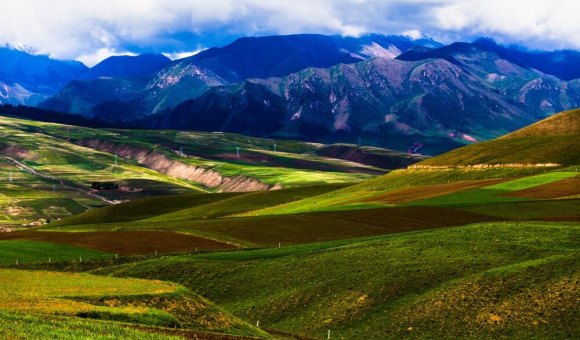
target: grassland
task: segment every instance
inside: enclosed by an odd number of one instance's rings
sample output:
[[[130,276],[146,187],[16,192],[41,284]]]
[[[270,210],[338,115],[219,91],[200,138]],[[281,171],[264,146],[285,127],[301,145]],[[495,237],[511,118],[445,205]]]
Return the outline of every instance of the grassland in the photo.
[[[222,241],[244,247],[268,247],[276,245],[315,242],[370,236],[499,220],[577,220],[576,211],[580,211],[580,199],[575,198],[552,200],[513,196],[508,194],[533,189],[573,178],[578,174],[568,169],[547,172],[529,176],[527,169],[520,178],[504,178],[506,170],[451,170],[417,170],[397,171],[380,178],[385,187],[368,191],[369,183],[341,188],[334,186],[317,186],[276,191],[240,194],[200,194],[192,196],[194,207],[164,213],[159,209],[159,215],[139,214],[155,201],[141,200],[106,208],[95,210],[45,226],[42,231],[95,233],[120,231],[129,232],[158,231],[187,233],[202,238]],[[116,221],[115,216],[129,216],[135,207],[135,217]],[[469,178],[453,182],[449,178]],[[507,174],[513,176],[519,173],[512,171]],[[481,175],[493,179],[478,179]],[[171,196],[165,199],[171,203]],[[441,183],[423,185],[421,183]]]
[[[32,322],[30,314],[47,316],[47,320],[38,325],[50,328],[50,324],[55,322],[54,316],[67,316],[61,328],[55,329],[54,324],[51,330],[61,337],[82,335],[83,331],[66,330],[72,325],[82,325],[80,318],[86,318],[110,321],[109,323],[96,323],[84,333],[99,332],[110,337],[123,334],[143,334],[131,329],[122,330],[121,325],[110,322],[118,322],[149,327],[151,331],[163,334],[164,330],[159,327],[183,328],[187,330],[201,330],[205,332],[227,333],[235,335],[258,336],[262,333],[214,306],[206,300],[175,284],[149,280],[114,278],[78,273],[62,273],[42,271],[30,271],[1,269],[0,276],[6,279],[0,280],[0,310],[27,314],[1,312],[16,322],[7,325],[5,320],[0,321],[0,332],[7,336],[12,332],[22,332]]]
[[[580,137],[580,109],[576,109],[559,113],[537,123],[497,139],[491,141],[474,144],[467,147],[457,149],[437,157],[420,162],[418,166],[460,166],[482,164],[537,164],[552,163],[564,165],[580,165],[580,155],[577,144]]]
[[[117,144],[133,143],[131,147],[154,148],[168,157],[199,166],[205,164],[227,176],[236,176],[242,169],[270,185],[284,180],[290,189],[246,193],[206,193],[192,183],[188,193],[138,199],[77,214],[34,230],[0,233],[0,257],[29,256],[32,262],[22,262],[18,268],[35,271],[17,271],[12,259],[0,271],[0,312],[19,326],[0,325],[9,334],[20,334],[36,322],[54,335],[105,334],[109,326],[112,336],[140,334],[209,338],[220,336],[199,331],[244,336],[295,338],[330,338],[361,339],[442,338],[490,339],[499,338],[573,338],[580,330],[577,320],[579,271],[580,195],[576,157],[580,150],[573,144],[577,114],[572,112],[489,143],[532,138],[530,148],[552,153],[559,165],[537,167],[534,151],[509,156],[507,145],[495,158],[485,156],[489,147],[470,146],[441,157],[445,162],[399,170],[357,184],[348,183],[348,174],[336,184],[318,184],[353,171],[357,181],[375,168],[317,158],[318,145],[279,141],[278,150],[273,152],[271,141],[233,135],[184,133],[172,131],[137,131],[97,130],[97,137]],[[49,181],[39,185],[31,174],[18,173],[21,183],[29,176],[30,188],[6,183],[5,202],[18,198],[65,199],[50,190]],[[65,256],[104,258],[90,261],[44,261],[58,249]],[[499,167],[469,167],[478,152]],[[63,132],[49,125],[40,127],[43,134],[63,139]],[[83,317],[99,320],[81,334],[71,329],[84,323]],[[71,140],[88,138],[84,129],[71,128]],[[241,157],[227,150],[228,146],[244,144]],[[316,169],[311,178],[303,175],[304,168]],[[174,152],[181,144],[188,158]],[[31,282],[39,281],[39,289],[31,291]],[[49,318],[40,322],[32,312]],[[534,144],[539,134],[547,140]],[[251,327],[259,320],[262,331]],[[15,167],[7,162],[0,171]],[[116,254],[145,256],[112,257]],[[53,326],[62,321],[62,331]],[[152,182],[164,183],[162,176]]]
[[[88,249],[59,243],[41,242],[29,240],[16,239],[14,240],[4,240],[0,241],[0,263],[5,264],[15,264],[17,260],[21,264],[38,261],[60,261],[65,260],[69,261],[73,260],[93,258],[103,258],[105,255],[111,257],[113,254]]]
[[[251,189],[253,182],[264,188],[281,187],[287,188],[330,183],[356,183],[387,171],[378,167],[333,158],[318,156],[317,151],[326,145],[292,141],[259,139],[230,134],[132,130],[94,129],[31,121],[0,116],[0,224],[15,226],[41,220],[55,220],[75,215],[90,208],[108,205],[113,201],[124,201],[160,195],[223,191],[219,187],[206,184],[232,179],[242,183],[226,190],[244,191],[244,185]],[[211,179],[196,179],[177,175],[178,171],[172,171],[170,167],[154,170],[148,167],[148,163],[79,145],[88,140],[104,141],[122,147],[126,150],[131,148],[160,155],[180,166],[203,169]],[[369,148],[366,154],[389,159],[401,159],[407,162],[407,155],[386,150]],[[92,182],[113,182],[120,186],[119,190],[89,191]],[[189,168],[184,174],[192,173],[195,168]],[[237,156],[237,147],[242,151]]]
[[[579,225],[562,223],[528,223],[487,223],[454,228],[393,235],[355,241],[340,241],[263,250],[209,254],[192,257],[170,257],[94,270],[93,273],[171,280],[190,287],[235,314],[249,321],[259,320],[264,327],[314,338],[323,337],[330,329],[334,337],[355,338],[453,338],[536,337],[566,338],[579,331],[576,317],[579,273],[577,269]]]
[[[546,178],[554,177],[560,179],[575,176],[576,170],[565,171],[563,175],[559,175],[559,170],[549,170],[537,168],[500,168],[496,169],[415,169],[398,170],[374,179],[323,195],[315,196],[299,201],[271,207],[247,213],[257,215],[291,214],[313,211],[338,210],[347,210],[390,205],[403,202],[385,200],[385,195],[391,195],[395,197],[405,197],[404,202],[416,201],[428,197],[436,201],[443,195],[463,195],[468,197],[467,201],[472,202],[471,193],[478,190],[484,190],[486,186],[492,186],[489,181],[508,182],[523,178],[529,177],[549,171],[552,175],[546,174]],[[541,181],[534,184],[541,185]],[[510,198],[504,198],[507,202]],[[489,192],[491,196],[494,192]]]
[[[181,337],[166,335],[160,332],[154,332],[141,331],[131,328],[126,325],[100,321],[81,319],[73,317],[53,316],[12,312],[0,310],[0,334],[3,338],[10,339],[40,339],[44,338],[57,339],[114,339],[118,338],[131,339],[180,339]]]
[[[19,231],[0,234],[0,246],[4,241],[6,248],[13,243],[21,240],[28,241],[35,241],[32,247],[27,247],[20,250],[20,254],[24,257],[31,254],[34,259],[38,246],[46,242],[53,245],[48,247],[45,255],[39,258],[46,260],[50,255],[50,250],[59,247],[55,244],[75,246],[87,250],[84,257],[92,259],[105,257],[110,258],[115,255],[146,255],[172,253],[230,249],[238,247],[225,242],[171,231],[135,231],[131,232],[123,231],[104,232],[100,231],[96,232],[68,233],[58,232]],[[53,260],[75,260],[81,253],[77,256],[70,256],[66,252],[63,256],[53,257]],[[88,250],[107,253],[107,255],[100,255]],[[11,257],[10,264],[19,257]],[[59,254],[58,250],[53,254]],[[64,247],[63,251],[68,248]]]

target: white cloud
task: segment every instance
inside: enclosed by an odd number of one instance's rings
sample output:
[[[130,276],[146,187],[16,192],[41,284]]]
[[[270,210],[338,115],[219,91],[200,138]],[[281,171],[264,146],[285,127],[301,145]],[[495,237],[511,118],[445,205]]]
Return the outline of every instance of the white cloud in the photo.
[[[423,34],[418,30],[416,29],[412,29],[414,30],[409,30],[402,32],[402,35],[412,40],[416,40],[422,38],[423,36]]]
[[[128,51],[152,51],[173,53],[198,49],[197,45],[210,46],[216,35],[236,36],[275,34],[310,33],[357,35],[370,32],[387,33],[406,32],[411,38],[422,32],[440,39],[454,39],[479,35],[499,36],[507,42],[525,43],[534,47],[563,48],[580,48],[580,21],[576,19],[580,9],[580,1],[569,0],[387,0],[133,0],[20,0],[0,2],[0,44],[7,43],[16,46],[29,46],[40,52],[57,58],[80,59],[93,64],[97,58]],[[200,38],[192,42],[193,33]],[[183,34],[190,34],[188,39],[183,38]]]
[[[193,51],[173,52],[166,52],[162,54],[172,60],[176,60],[186,58],[197,54],[201,52],[206,49],[201,48]]]
[[[83,62],[87,66],[91,67],[95,65],[101,61],[109,57],[114,56],[119,56],[123,55],[130,56],[134,56],[137,54],[132,52],[127,51],[121,52],[114,49],[105,48],[101,48],[90,54],[85,54],[81,55],[76,58],[79,61]]]
[[[539,48],[543,47],[552,48],[573,48],[580,49],[580,21],[576,18],[580,12],[580,1],[572,0],[528,0],[524,1],[496,0],[466,0],[462,1],[451,1],[441,6],[433,7],[431,10],[436,20],[435,25],[438,29],[472,34],[487,35],[499,37],[507,41],[525,44]]]

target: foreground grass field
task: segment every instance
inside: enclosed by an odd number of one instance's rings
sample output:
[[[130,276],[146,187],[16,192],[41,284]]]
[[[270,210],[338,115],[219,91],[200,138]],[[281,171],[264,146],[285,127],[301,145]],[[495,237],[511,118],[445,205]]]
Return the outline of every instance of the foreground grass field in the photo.
[[[263,327],[315,338],[323,337],[330,329],[334,337],[353,338],[459,338],[529,337],[568,338],[580,331],[577,321],[579,281],[578,259],[580,223],[490,223],[445,229],[402,234],[355,241],[340,241],[264,250],[209,254],[192,257],[170,257],[93,270],[93,273],[170,280],[191,288],[249,322],[259,320]]]
[[[90,249],[58,243],[42,242],[19,239],[15,240],[4,240],[0,241],[0,264],[7,265],[11,265],[17,262],[24,263],[39,261],[68,261],[82,259],[113,257],[114,254],[107,253]]]
[[[58,273],[54,272],[13,270],[3,269],[0,273],[0,277],[9,279],[0,280],[0,313],[6,315],[8,319],[0,319],[0,334],[9,337],[11,333],[18,334],[31,327],[31,323],[46,328],[57,336],[65,338],[69,336],[75,338],[84,334],[98,334],[109,337],[126,336],[136,336],[144,333],[135,330],[123,329],[120,324],[110,323],[95,323],[85,331],[75,331],[69,328],[86,324],[80,318],[98,319],[142,326],[160,334],[171,332],[158,327],[182,328],[186,330],[221,333],[248,336],[259,336],[264,334],[214,306],[202,298],[177,285],[158,281],[114,278],[75,273]],[[67,317],[60,328],[54,327],[55,315]],[[32,315],[45,315],[46,321],[38,323]],[[14,320],[9,324],[10,319]]]
[[[4,311],[0,309],[0,334],[3,338],[10,339],[40,339],[44,338],[57,339],[113,339],[117,338],[132,339],[181,339],[181,337],[166,335],[161,333],[142,331],[123,325],[109,322],[81,319],[73,317],[51,316]]]

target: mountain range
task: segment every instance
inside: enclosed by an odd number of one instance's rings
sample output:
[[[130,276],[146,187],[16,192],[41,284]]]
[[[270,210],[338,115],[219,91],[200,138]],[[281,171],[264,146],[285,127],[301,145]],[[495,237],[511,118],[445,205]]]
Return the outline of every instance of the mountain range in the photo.
[[[234,132],[263,137],[290,138],[328,143],[341,142],[359,143],[428,154],[437,154],[472,142],[491,139],[538,121],[556,112],[580,106],[580,53],[573,51],[528,51],[518,47],[500,45],[489,39],[479,39],[471,43],[460,42],[444,45],[426,37],[415,40],[400,36],[367,35],[358,38],[304,34],[300,35],[241,38],[224,47],[209,49],[188,58],[172,61],[161,55],[111,57],[91,68],[52,85],[51,89],[63,88],[27,98],[50,98],[38,104],[41,108],[80,115],[86,118],[122,124],[130,123],[142,127]],[[2,102],[34,104],[40,101],[23,101],[16,95]],[[78,63],[63,63],[83,68]]]

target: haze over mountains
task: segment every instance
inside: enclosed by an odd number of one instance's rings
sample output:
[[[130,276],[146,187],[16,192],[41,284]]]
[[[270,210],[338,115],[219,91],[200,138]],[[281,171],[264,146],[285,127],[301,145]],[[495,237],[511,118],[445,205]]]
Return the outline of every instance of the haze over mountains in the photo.
[[[66,71],[51,84],[42,84],[42,90],[14,77],[8,78],[1,72],[0,80],[5,83],[0,102],[35,104],[53,94],[39,105],[43,108],[110,122],[123,121],[149,128],[171,128],[234,132],[263,137],[281,137],[323,142],[357,142],[400,150],[437,154],[467,143],[494,138],[535,122],[556,112],[580,106],[580,53],[573,51],[531,52],[515,47],[501,46],[489,39],[480,39],[470,43],[455,43],[445,46],[426,37],[415,40],[401,36],[366,35],[358,38],[305,34],[239,39],[223,48],[211,48],[191,57],[171,62],[162,55],[145,55],[134,57],[111,57],[88,70],[78,63],[52,62],[77,67],[76,72]]]

